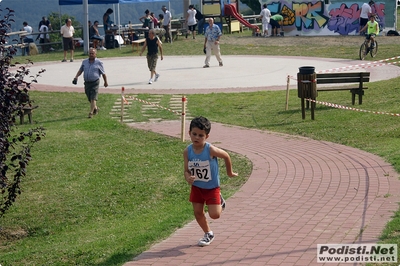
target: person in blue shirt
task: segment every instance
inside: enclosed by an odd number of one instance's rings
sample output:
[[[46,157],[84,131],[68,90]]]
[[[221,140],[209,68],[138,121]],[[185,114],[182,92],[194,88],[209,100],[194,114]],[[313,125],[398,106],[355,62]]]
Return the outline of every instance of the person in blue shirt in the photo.
[[[73,84],[76,85],[79,76],[84,72],[84,81],[85,93],[90,104],[90,112],[88,118],[91,118],[99,112],[99,108],[97,107],[98,93],[100,81],[100,76],[102,76],[104,81],[104,87],[108,87],[107,77],[104,68],[103,64],[100,60],[96,58],[97,56],[97,50],[92,47],[89,51],[89,58],[82,61],[82,63],[74,79],[73,80]]]
[[[208,21],[209,25],[206,29],[205,34],[204,48],[206,52],[206,55],[205,64],[202,68],[209,68],[210,64],[210,59],[212,51],[213,51],[219,63],[219,66],[222,67],[223,65],[220,50],[219,42],[222,35],[221,29],[220,29],[218,25],[214,24],[214,19],[209,17]]]
[[[190,124],[189,134],[192,142],[184,151],[183,155],[184,159],[184,176],[186,180],[191,186],[190,201],[193,207],[195,217],[197,222],[205,234],[198,242],[198,246],[208,246],[214,240],[215,236],[208,223],[205,215],[204,206],[207,205],[210,218],[217,219],[220,217],[222,211],[225,207],[225,203],[220,191],[220,178],[219,174],[218,157],[224,160],[228,177],[236,177],[238,174],[232,171],[232,163],[229,154],[225,151],[207,142],[211,128],[211,122],[206,118],[201,116],[193,119]]]

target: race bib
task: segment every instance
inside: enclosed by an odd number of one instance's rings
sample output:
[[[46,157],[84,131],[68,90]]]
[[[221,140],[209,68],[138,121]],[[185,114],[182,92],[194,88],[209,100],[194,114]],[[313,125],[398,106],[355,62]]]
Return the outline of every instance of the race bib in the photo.
[[[195,181],[208,182],[212,180],[210,168],[210,162],[208,161],[189,161],[188,166],[188,167],[190,170],[192,176],[195,176]]]

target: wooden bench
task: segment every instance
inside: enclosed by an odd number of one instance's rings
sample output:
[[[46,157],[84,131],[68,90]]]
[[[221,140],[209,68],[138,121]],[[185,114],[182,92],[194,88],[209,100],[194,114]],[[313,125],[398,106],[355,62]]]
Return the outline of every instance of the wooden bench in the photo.
[[[140,39],[132,41],[132,51],[133,53],[135,49],[134,49],[136,46],[138,52],[139,50],[139,46],[140,44],[145,42],[145,38],[141,38],[143,39]]]
[[[19,110],[18,115],[20,118],[20,124],[23,124],[24,122],[24,116],[27,115],[29,120],[29,123],[32,123],[32,111],[40,106],[33,106],[32,107],[31,102],[29,99],[29,94],[24,92],[20,93],[18,96],[19,101],[23,104],[23,107]]]
[[[32,114],[33,110],[39,107],[40,106],[24,106],[19,114],[20,120],[20,124],[24,124],[24,116],[27,115],[28,117],[29,123],[32,124]]]
[[[364,90],[369,88],[364,86],[364,82],[369,82],[370,76],[370,72],[343,72],[339,73],[316,73],[316,81],[317,85],[320,84],[342,84],[359,83],[355,88],[355,86],[351,87],[347,86],[343,87],[317,87],[317,92],[330,91],[349,90],[352,95],[352,103],[354,106],[355,102],[356,95],[358,95],[359,103],[361,106],[362,102],[362,97],[364,94]]]

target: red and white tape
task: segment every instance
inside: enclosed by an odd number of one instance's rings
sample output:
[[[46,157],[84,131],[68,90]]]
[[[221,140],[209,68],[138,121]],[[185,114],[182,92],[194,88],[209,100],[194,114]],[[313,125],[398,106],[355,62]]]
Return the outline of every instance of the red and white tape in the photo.
[[[377,67],[381,66],[388,65],[400,64],[400,61],[394,62],[386,62],[392,60],[399,59],[400,57],[400,56],[397,56],[389,58],[361,64],[353,65],[352,65],[324,70],[318,71],[315,73],[323,73],[336,72],[353,70],[363,68]],[[297,77],[292,76],[288,75],[289,79],[297,80]]]
[[[326,106],[335,108],[340,109],[355,111],[368,113],[377,114],[382,114],[387,115],[400,117],[400,114],[384,112],[375,111],[371,111],[355,108],[341,105],[332,103],[318,101],[308,98],[305,100],[312,102],[313,102],[324,105]]]

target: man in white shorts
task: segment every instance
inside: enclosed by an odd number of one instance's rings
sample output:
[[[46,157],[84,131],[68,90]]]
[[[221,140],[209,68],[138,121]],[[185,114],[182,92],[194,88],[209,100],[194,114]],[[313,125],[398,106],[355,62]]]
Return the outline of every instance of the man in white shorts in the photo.
[[[260,18],[262,19],[263,35],[264,37],[268,37],[268,28],[270,20],[271,14],[270,10],[267,8],[267,4],[265,4],[264,3],[263,8],[260,14]]]

